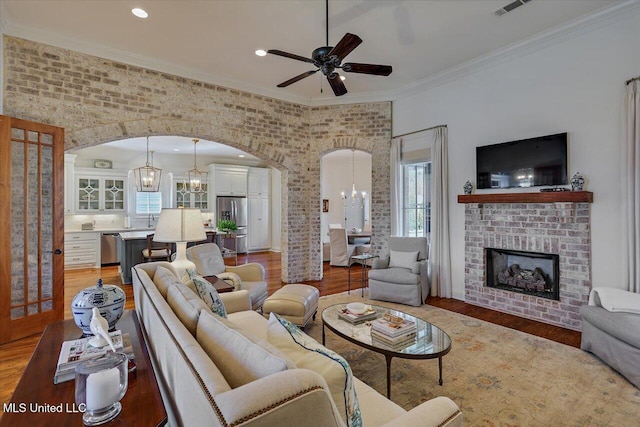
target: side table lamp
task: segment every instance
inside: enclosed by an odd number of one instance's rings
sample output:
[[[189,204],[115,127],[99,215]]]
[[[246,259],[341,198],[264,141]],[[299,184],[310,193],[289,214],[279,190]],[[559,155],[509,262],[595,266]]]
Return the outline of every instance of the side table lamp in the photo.
[[[171,263],[182,280],[187,276],[186,270],[189,268],[195,268],[195,264],[186,258],[186,243],[192,242],[202,241],[206,239],[206,234],[200,209],[184,208],[162,208],[153,239],[155,242],[172,243],[176,243],[176,253],[175,260]]]

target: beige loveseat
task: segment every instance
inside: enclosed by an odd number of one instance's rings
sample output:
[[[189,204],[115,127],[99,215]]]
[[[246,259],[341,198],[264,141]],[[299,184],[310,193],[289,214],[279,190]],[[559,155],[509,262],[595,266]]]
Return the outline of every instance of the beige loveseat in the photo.
[[[153,281],[157,268],[161,266],[173,271],[169,262],[152,262],[132,267],[136,311],[145,330],[145,337],[169,417],[170,426],[346,426],[323,377],[309,370],[294,368],[281,371],[233,388],[196,339],[199,318],[206,318],[206,314],[200,315],[201,310],[209,310],[188,286],[174,283],[167,289],[160,289]],[[431,399],[408,412],[354,377],[356,391],[364,426],[462,426],[462,415],[454,402],[445,397]],[[268,321],[250,308],[250,300],[247,292],[242,290],[220,295],[229,314],[227,319],[248,335],[265,339]]]

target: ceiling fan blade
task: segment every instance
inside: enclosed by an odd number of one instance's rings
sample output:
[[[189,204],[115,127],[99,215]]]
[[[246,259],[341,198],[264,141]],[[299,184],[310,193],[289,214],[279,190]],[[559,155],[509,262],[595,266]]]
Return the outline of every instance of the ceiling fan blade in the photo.
[[[333,91],[336,96],[340,96],[346,94],[347,92],[346,86],[345,86],[343,82],[340,78],[339,74],[335,72],[328,76],[327,77],[328,81]]]
[[[334,56],[334,55],[341,61],[345,57],[352,51],[360,44],[362,43],[362,39],[356,35],[347,32],[334,48],[328,53],[327,57]]]
[[[292,59],[310,63],[315,63],[312,59],[293,54],[279,50],[269,49],[267,53],[276,55]]]
[[[384,65],[367,64],[357,63],[346,63],[341,66],[343,71],[347,72],[368,74],[375,75],[387,76],[391,74],[392,70],[392,66]]]
[[[308,71],[290,79],[282,83],[277,85],[277,87],[286,87],[296,82],[314,74],[320,70],[311,70],[313,71]]]

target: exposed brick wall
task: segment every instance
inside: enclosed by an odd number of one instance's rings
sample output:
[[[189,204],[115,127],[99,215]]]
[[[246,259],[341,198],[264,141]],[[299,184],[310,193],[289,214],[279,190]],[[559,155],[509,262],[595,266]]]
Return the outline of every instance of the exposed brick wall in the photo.
[[[581,306],[587,303],[591,281],[590,203],[519,203],[515,204],[467,204],[465,208],[465,288],[466,302],[504,312],[580,331],[582,324],[579,312]],[[557,254],[560,259],[560,301],[556,301],[493,288],[485,287],[485,247]]]
[[[4,111],[6,115],[65,127],[65,148],[87,147],[125,138],[159,135],[179,135],[215,141],[240,149],[260,158],[266,163],[282,171],[282,278],[287,282],[318,279],[322,273],[320,251],[320,155],[339,147],[355,148],[372,153],[372,179],[374,183],[372,210],[374,246],[387,237],[389,228],[389,175],[388,144],[391,134],[391,102],[329,106],[314,108],[180,77],[26,40],[4,36]]]

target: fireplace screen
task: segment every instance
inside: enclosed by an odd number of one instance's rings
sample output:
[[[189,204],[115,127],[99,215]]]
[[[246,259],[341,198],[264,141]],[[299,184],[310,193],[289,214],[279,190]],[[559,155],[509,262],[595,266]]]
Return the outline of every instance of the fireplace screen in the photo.
[[[538,253],[490,248],[485,248],[486,272],[486,286],[555,300],[559,300],[559,256],[555,254]]]

